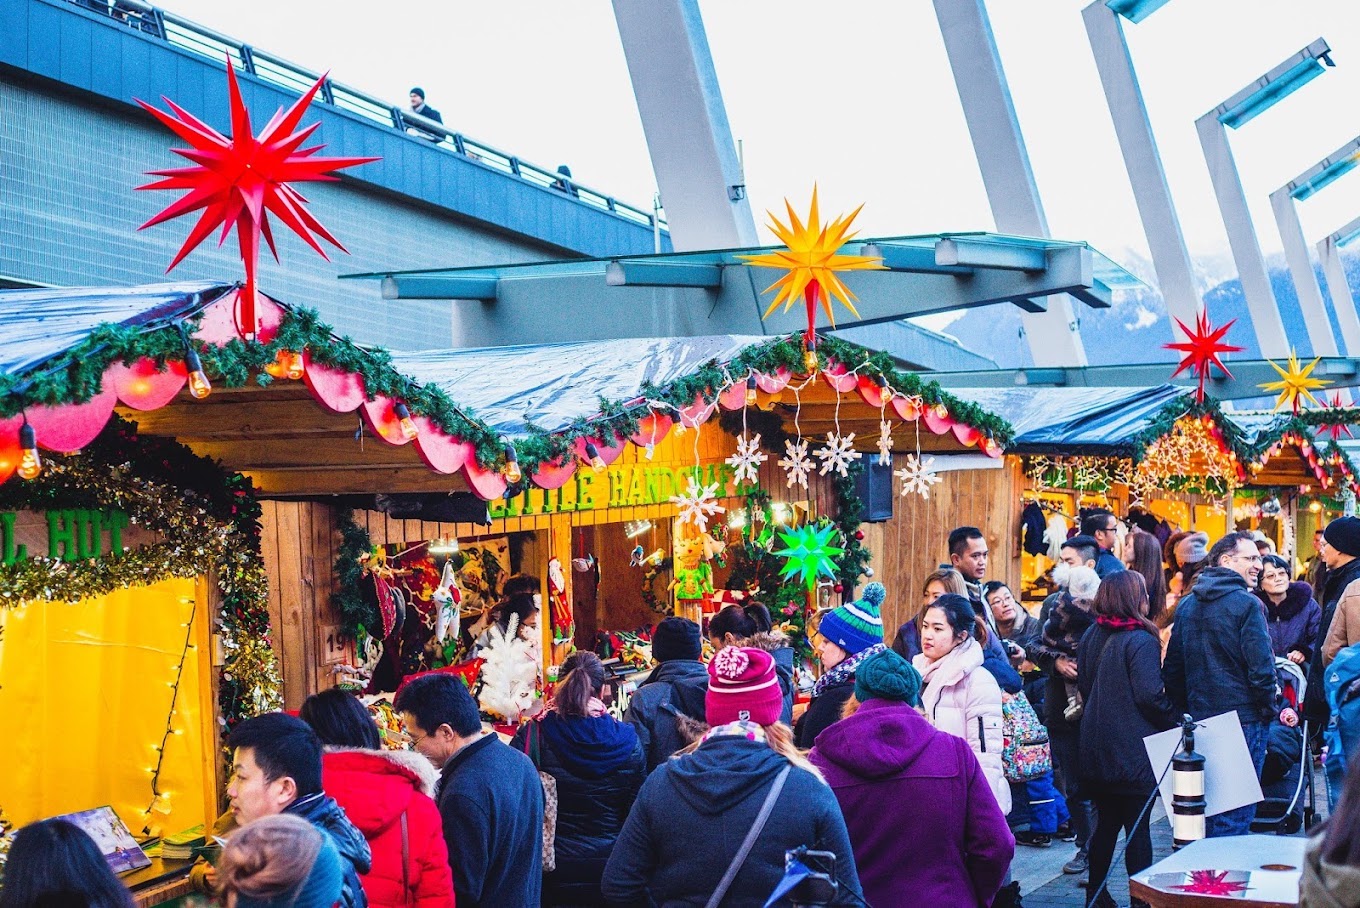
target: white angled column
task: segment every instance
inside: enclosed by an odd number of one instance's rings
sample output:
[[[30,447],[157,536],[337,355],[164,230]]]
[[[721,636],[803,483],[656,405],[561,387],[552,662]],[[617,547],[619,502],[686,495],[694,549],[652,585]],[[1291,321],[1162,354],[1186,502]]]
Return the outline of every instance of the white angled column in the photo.
[[[1147,239],[1160,290],[1170,315],[1191,324],[1201,309],[1201,300],[1195,286],[1192,267],[1151,126],[1118,15],[1102,0],[1097,0],[1083,10],[1083,18]]]
[[[1348,354],[1354,356],[1360,353],[1360,321],[1340,255],[1341,243],[1340,233],[1330,235],[1319,242],[1316,247],[1331,300]]]
[[[1338,346],[1328,318],[1324,301],[1310,259],[1307,242],[1304,236],[1290,188],[1286,186],[1270,194],[1270,200],[1280,234],[1288,267],[1294,284],[1312,348],[1312,356],[1338,356]]]
[[[613,0],[615,16],[675,251],[750,247],[758,245],[757,232],[697,0]]]
[[[1025,144],[983,0],[934,0],[934,5],[997,230],[1001,233],[1048,238],[1048,228]],[[1086,366],[1087,359],[1069,295],[1047,297],[1047,311],[1021,315],[1033,364],[1041,367]]]
[[[1196,125],[1248,309],[1252,320],[1261,356],[1276,360],[1288,355],[1289,343],[1270,281],[1267,266],[1254,228],[1245,194],[1224,127],[1211,112],[1196,120]]]

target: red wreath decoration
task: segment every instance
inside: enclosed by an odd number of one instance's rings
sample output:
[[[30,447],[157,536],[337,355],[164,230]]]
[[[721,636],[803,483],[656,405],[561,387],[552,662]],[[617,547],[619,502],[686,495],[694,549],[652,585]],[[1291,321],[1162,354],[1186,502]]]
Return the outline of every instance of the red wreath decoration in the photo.
[[[1212,895],[1230,895],[1247,890],[1249,888],[1245,883],[1228,881],[1225,879],[1231,871],[1200,870],[1190,872],[1190,883],[1170,887],[1185,892]]]
[[[1354,437],[1348,425],[1344,423],[1339,423],[1319,425],[1315,436],[1319,438],[1329,434],[1332,441],[1338,442],[1343,431],[1348,438]],[[1343,410],[1346,406],[1339,393],[1334,393],[1327,401],[1323,410]]]
[[[1231,379],[1231,373],[1219,357],[1221,353],[1243,351],[1242,347],[1221,343],[1223,337],[1235,322],[1235,318],[1219,328],[1213,328],[1209,323],[1206,312],[1201,311],[1197,318],[1195,330],[1191,330],[1178,317],[1175,322],[1186,337],[1186,341],[1164,344],[1163,348],[1179,351],[1184,354],[1178,367],[1172,374],[1173,379],[1188,367],[1198,379],[1196,401],[1202,403],[1204,398],[1204,384],[1211,366],[1217,366]]]
[[[137,103],[193,148],[172,150],[196,166],[148,172],[163,179],[136,188],[140,190],[189,190],[185,195],[138,228],[143,229],[201,209],[202,213],[166,272],[171,270],[216,229],[221,226],[220,246],[234,225],[246,273],[245,290],[240,296],[239,330],[249,340],[255,335],[256,274],[261,235],[278,261],[267,214],[272,213],[329,261],[316,236],[347,253],[346,249],[305,207],[306,199],[287,183],[337,180],[332,171],[377,160],[373,157],[313,157],[324,145],[299,148],[319,126],[319,122],[294,132],[327,75],[323,76],[286,111],[278,110],[257,138],[253,135],[249,113],[243,102],[230,57],[226,64],[233,137],[226,137],[163,96],[173,116],[137,99]]]

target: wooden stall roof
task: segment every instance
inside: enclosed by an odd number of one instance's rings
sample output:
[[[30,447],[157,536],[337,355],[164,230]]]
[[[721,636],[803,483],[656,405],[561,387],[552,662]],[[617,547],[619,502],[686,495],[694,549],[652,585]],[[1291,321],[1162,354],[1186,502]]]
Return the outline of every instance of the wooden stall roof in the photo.
[[[241,343],[234,314],[239,290],[232,285],[174,284],[147,288],[0,292],[0,415],[0,424],[0,482],[13,473],[23,421],[33,422],[40,446],[57,451],[77,450],[92,440],[114,412],[137,423],[142,434],[170,437],[251,477],[265,496],[276,497],[413,492],[473,492],[487,500],[499,498],[507,486],[498,468],[478,465],[473,444],[411,405],[418,432],[413,439],[398,425],[402,400],[445,400],[472,438],[518,441],[544,431],[574,438],[575,456],[552,469],[569,471],[579,462],[591,426],[603,418],[601,400],[623,401],[633,415],[657,414],[662,438],[673,421],[694,426],[746,405],[747,365],[735,377],[726,373],[746,351],[800,343],[783,338],[730,336],[644,339],[395,354],[361,349],[312,322],[302,381],[245,382],[243,370],[231,381],[215,379],[211,395],[195,399],[187,385],[186,331],[210,363],[210,351]],[[761,375],[755,406],[778,415],[786,433],[821,442],[830,431],[853,435],[860,451],[876,450],[882,421],[891,423],[895,451],[954,452],[983,449],[997,458],[1001,447],[971,423],[982,420],[990,433],[1010,428],[981,409],[943,394],[955,412],[937,412],[889,393],[872,379],[825,359],[825,371],[809,378],[782,368]],[[100,385],[93,399],[43,406],[24,396],[37,376],[84,368]],[[286,332],[314,318],[262,296],[259,335],[245,344],[267,345],[262,355],[272,358]],[[674,384],[704,374],[722,374],[720,398],[682,406],[657,400]],[[366,390],[374,374],[382,374],[389,398]],[[599,445],[607,462],[619,456],[625,441]],[[839,342],[839,351],[868,359],[862,349]]]

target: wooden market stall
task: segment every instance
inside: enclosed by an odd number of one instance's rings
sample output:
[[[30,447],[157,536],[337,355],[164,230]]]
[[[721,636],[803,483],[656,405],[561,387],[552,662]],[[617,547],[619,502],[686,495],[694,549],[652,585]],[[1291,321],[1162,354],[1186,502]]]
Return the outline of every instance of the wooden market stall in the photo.
[[[336,337],[313,316],[259,296],[255,337],[240,337],[236,285],[192,284],[123,289],[0,293],[0,553],[0,708],[27,717],[0,782],[0,806],[11,823],[107,804],[138,835],[183,829],[215,816],[223,789],[220,735],[249,714],[288,706],[349,676],[367,654],[356,650],[355,578],[379,564],[438,584],[443,563],[476,564],[483,574],[527,572],[543,580],[544,616],[554,615],[553,560],[562,570],[568,624],[544,620],[544,663],[559,662],[569,644],[592,645],[682,607],[658,567],[681,560],[681,538],[698,539],[684,513],[706,512],[714,593],[739,570],[741,550],[778,546],[758,533],[827,522],[846,550],[817,592],[818,604],[853,594],[873,556],[891,583],[928,548],[905,541],[913,531],[947,532],[950,512],[979,513],[1013,473],[998,469],[953,473],[900,499],[895,521],[859,528],[862,501],[853,474],[885,452],[899,465],[964,453],[997,464],[1010,431],[1006,422],[849,344],[825,338],[809,375],[802,343],[781,338],[727,337],[401,355],[362,349]],[[69,723],[76,693],[99,728],[93,748],[52,760],[50,729]],[[456,648],[419,647],[425,658],[397,668],[420,670],[457,657]],[[480,591],[482,608],[497,595],[494,581],[479,590],[457,578],[466,606]],[[800,627],[809,613],[804,600],[776,617]],[[94,634],[99,650],[69,646]],[[409,601],[412,624],[430,616]],[[99,772],[81,770],[77,759],[97,761]]]

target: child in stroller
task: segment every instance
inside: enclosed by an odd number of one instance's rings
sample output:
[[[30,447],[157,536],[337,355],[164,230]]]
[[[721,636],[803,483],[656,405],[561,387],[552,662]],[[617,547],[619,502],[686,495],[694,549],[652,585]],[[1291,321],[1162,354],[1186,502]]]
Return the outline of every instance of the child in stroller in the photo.
[[[1308,682],[1302,668],[1286,658],[1276,658],[1275,663],[1277,682],[1276,717],[1269,730],[1266,755],[1261,776],[1261,785],[1264,798],[1258,805],[1251,831],[1287,835],[1295,834],[1304,824],[1306,818],[1311,825],[1313,812],[1311,776],[1312,764],[1306,751],[1307,723],[1302,720],[1302,706]]]

